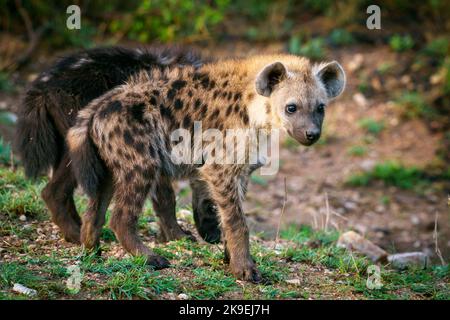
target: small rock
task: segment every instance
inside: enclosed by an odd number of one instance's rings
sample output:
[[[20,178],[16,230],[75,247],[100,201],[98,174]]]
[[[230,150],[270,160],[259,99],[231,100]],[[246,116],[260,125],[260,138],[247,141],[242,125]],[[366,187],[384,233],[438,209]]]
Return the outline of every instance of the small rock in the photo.
[[[353,100],[357,105],[357,106],[362,108],[366,107],[368,103],[366,98],[362,93],[358,92],[353,95]]]
[[[284,281],[287,282],[285,283],[296,285],[300,285],[301,283],[300,279],[289,279]]]
[[[387,253],[382,249],[363,237],[359,234],[353,231],[348,231],[340,236],[337,243],[338,246],[345,248],[349,250],[358,252],[365,255],[370,258],[374,262],[381,261],[385,261],[387,257]]]
[[[350,71],[353,72],[357,70],[362,66],[364,59],[363,55],[358,53],[359,54],[354,55],[353,59],[349,62],[347,66]]]
[[[356,209],[357,209],[357,204],[351,201],[345,201],[343,204],[344,208],[348,211],[352,211]]]
[[[425,268],[427,267],[428,259],[427,255],[422,252],[408,252],[406,253],[394,254],[388,256],[388,260],[394,268],[401,270],[406,269],[411,266],[416,266],[420,267]]]
[[[12,290],[17,293],[26,295],[31,297],[37,295],[37,291],[33,289],[28,288],[18,283],[15,283]]]
[[[365,160],[360,163],[360,167],[365,171],[370,171],[375,167],[376,163],[376,161],[371,159],[366,159],[368,160]]]
[[[189,296],[186,294],[182,293],[178,295],[178,298],[181,300],[185,300],[189,299]]]
[[[20,221],[25,222],[26,222],[27,219],[25,215],[20,215],[19,218]]]
[[[166,294],[166,296],[168,299],[169,300],[176,300],[176,295],[174,293],[170,292]]]

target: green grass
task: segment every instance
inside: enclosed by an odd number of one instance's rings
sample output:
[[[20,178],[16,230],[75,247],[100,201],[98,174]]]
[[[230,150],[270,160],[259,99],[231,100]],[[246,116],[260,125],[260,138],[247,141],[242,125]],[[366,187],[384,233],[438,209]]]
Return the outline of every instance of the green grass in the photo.
[[[428,56],[433,57],[438,59],[442,59],[446,57],[449,53],[449,48],[450,42],[448,38],[446,37],[439,37],[430,41],[423,50],[424,54]]]
[[[45,184],[45,180],[41,179],[34,183],[24,177],[22,170],[14,172],[6,168],[0,167],[0,212],[10,215],[20,215],[24,214],[28,216],[36,216],[47,211],[44,204],[40,196],[41,191]]]
[[[0,92],[3,92],[10,93],[14,91],[14,86],[10,80],[9,77],[9,75],[3,72],[0,72]]]
[[[391,61],[381,62],[377,67],[377,71],[382,75],[385,75],[390,73],[394,68],[395,67],[395,63]]]
[[[297,36],[291,36],[288,47],[290,53],[298,55],[303,56],[316,60],[323,59],[325,56],[325,40],[319,37],[311,39],[307,41],[302,43],[301,37]]]
[[[36,229],[45,222],[39,222],[42,218],[48,219],[48,215],[38,195],[44,180],[33,183],[24,178],[21,171],[12,172],[0,167],[0,194],[13,194],[16,200],[11,205],[2,197],[0,213],[0,236],[9,243],[9,238],[22,240],[24,244],[6,245],[9,259],[0,263],[0,299],[26,299],[30,298],[11,291],[12,286],[17,282],[38,292],[36,299],[165,299],[170,295],[174,298],[182,293],[193,299],[210,299],[229,298],[262,299],[320,298],[326,291],[335,294],[352,292],[371,298],[380,298],[384,299],[416,297],[439,299],[449,299],[448,276],[448,267],[435,267],[424,270],[410,270],[400,273],[382,266],[383,287],[378,290],[369,290],[365,284],[369,263],[367,259],[337,247],[336,242],[340,234],[336,230],[319,231],[307,226],[291,226],[281,231],[282,248],[276,250],[260,240],[251,240],[251,253],[265,281],[256,285],[237,281],[229,271],[228,265],[223,262],[224,254],[220,246],[181,240],[157,245],[152,249],[172,262],[171,268],[159,271],[149,268],[143,257],[130,257],[118,258],[104,253],[117,244],[113,232],[105,227],[102,234],[102,256],[85,252],[78,246],[59,246],[54,250],[38,246],[31,248],[27,244],[34,243],[37,237]],[[66,288],[66,282],[71,275],[68,268],[78,264],[82,276],[81,289],[76,291]],[[149,209],[140,221],[141,233],[148,232],[148,222],[155,222],[153,212]],[[27,213],[28,229],[15,215],[25,209]],[[317,272],[323,272],[324,268],[328,270],[327,275],[317,283]],[[286,283],[292,278],[301,280],[301,286]],[[77,197],[77,204],[85,206],[85,197]],[[394,165],[395,171],[401,170]]]
[[[11,146],[9,143],[5,143],[2,137],[0,137],[0,164],[7,165],[9,165],[11,161]]]
[[[288,136],[283,140],[282,145],[282,146],[292,151],[298,151],[300,147],[300,145],[298,141],[297,141],[293,138],[289,136]]]
[[[422,94],[418,92],[412,91],[406,91],[400,96],[396,99],[396,103],[402,115],[409,119],[421,118],[425,118],[429,119],[435,115],[435,111],[429,106]]]
[[[404,35],[404,36],[396,34],[392,36],[389,40],[389,44],[392,50],[396,52],[403,52],[409,50],[413,48],[415,44],[413,38],[409,35]]]
[[[331,43],[336,46],[344,46],[354,44],[355,40],[352,34],[346,30],[344,29],[334,29],[331,33],[329,37]]]
[[[427,183],[427,181],[423,179],[423,172],[419,169],[415,167],[406,167],[394,161],[389,161],[378,164],[370,171],[353,175],[347,180],[347,184],[351,186],[366,186],[375,181],[383,181],[386,185],[395,186],[404,189],[412,189]]]
[[[358,123],[358,125],[368,133],[377,136],[384,130],[385,126],[383,122],[381,121],[377,121],[371,118],[363,118],[365,119],[361,119]]]
[[[349,155],[357,157],[361,157],[367,154],[367,148],[364,146],[357,145],[349,148],[347,152]]]

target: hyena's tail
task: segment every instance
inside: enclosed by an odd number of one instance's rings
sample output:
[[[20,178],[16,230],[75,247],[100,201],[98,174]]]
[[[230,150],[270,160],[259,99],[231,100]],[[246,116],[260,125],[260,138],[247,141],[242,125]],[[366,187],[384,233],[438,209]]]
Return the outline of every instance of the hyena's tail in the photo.
[[[88,107],[80,111],[77,117],[76,125],[71,128],[68,133],[67,139],[73,172],[79,184],[87,194],[88,196],[93,197],[97,194],[102,182],[106,175],[106,169],[103,161],[100,157],[98,150],[92,139],[91,134],[92,123],[95,110]]]
[[[58,132],[52,119],[47,110],[47,99],[45,95],[38,91],[30,89],[27,93],[22,103],[21,109],[18,115],[14,145],[14,148],[20,157],[24,166],[26,175],[31,178],[35,178],[39,175],[47,171],[52,167],[56,166],[60,158],[61,154],[62,145],[64,141]]]

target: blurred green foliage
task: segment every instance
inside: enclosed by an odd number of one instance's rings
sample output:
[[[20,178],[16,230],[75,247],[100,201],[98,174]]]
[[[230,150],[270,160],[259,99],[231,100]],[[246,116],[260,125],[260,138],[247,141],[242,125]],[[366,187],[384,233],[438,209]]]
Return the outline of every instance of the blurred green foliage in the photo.
[[[158,39],[163,42],[172,41],[181,38],[187,38],[192,37],[201,38],[208,35],[210,29],[222,21],[224,17],[224,13],[230,2],[229,0],[199,1],[173,0],[146,0],[139,3],[134,11],[111,21],[110,30],[113,33],[120,32],[126,32],[130,39],[147,42],[153,39]]]
[[[294,36],[290,39],[289,46],[289,53],[305,56],[314,60],[318,60],[324,58],[325,54],[325,50],[324,46],[326,41],[320,37],[314,38],[302,44],[299,36]]]
[[[413,48],[414,46],[414,42],[413,38],[409,35],[402,36],[397,34],[391,37],[389,41],[389,44],[392,50],[397,52],[401,52],[409,50]]]
[[[407,91],[397,98],[396,102],[400,109],[402,115],[409,119],[420,118],[424,118],[428,119],[433,117],[434,113],[433,109],[429,106],[422,94],[415,91],[411,92]]]

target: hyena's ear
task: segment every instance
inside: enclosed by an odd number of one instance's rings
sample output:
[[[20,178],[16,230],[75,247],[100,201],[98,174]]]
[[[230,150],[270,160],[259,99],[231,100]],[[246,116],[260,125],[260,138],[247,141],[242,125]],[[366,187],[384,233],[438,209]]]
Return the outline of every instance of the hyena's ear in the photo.
[[[335,98],[340,95],[343,91],[345,87],[346,79],[345,73],[341,65],[337,61],[333,61],[328,63],[318,65],[315,69],[315,73],[323,84],[326,90],[329,99]]]
[[[262,71],[260,71],[256,78],[255,85],[257,93],[263,96],[268,97],[273,91],[275,86],[282,81],[285,77],[287,72],[285,66],[280,62],[276,62],[266,66]]]

